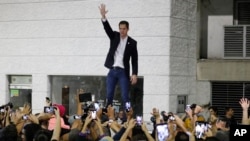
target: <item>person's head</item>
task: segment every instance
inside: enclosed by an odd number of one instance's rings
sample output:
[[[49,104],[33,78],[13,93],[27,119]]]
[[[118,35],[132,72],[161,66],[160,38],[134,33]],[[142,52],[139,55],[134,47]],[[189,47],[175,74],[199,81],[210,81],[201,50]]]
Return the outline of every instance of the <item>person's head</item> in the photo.
[[[225,115],[228,116],[233,116],[234,115],[234,111],[232,107],[225,107]]]
[[[147,139],[146,135],[144,133],[140,133],[140,134],[133,135],[131,139],[133,141],[145,140],[146,141]]]
[[[216,127],[217,129],[221,129],[226,127],[226,122],[227,120],[225,118],[219,117],[216,122]]]
[[[197,113],[195,114],[202,112],[203,110],[204,109],[200,106],[194,103],[195,104],[193,104],[189,107],[192,109],[193,113]]]
[[[53,106],[57,107],[59,110],[61,118],[62,117],[65,115],[66,110],[64,106],[60,104],[53,104]]]
[[[229,138],[229,132],[228,131],[218,130],[215,135],[216,138],[220,141],[229,141],[230,139],[229,140],[230,136]]]
[[[50,140],[52,137],[52,132],[44,129],[37,131],[34,137],[34,141],[50,141]]]
[[[1,135],[2,133],[2,136],[1,140],[6,141],[16,141],[18,137],[17,132],[16,126],[13,124],[11,124],[7,126],[3,129]]]
[[[175,137],[175,141],[189,141],[189,137],[185,132],[181,132],[181,131],[177,133]]]
[[[125,115],[124,116],[124,111],[123,110],[119,110],[118,117],[118,118],[123,119]]]
[[[25,141],[33,141],[33,139],[37,131],[39,131],[41,128],[42,127],[38,124],[33,123],[25,125],[23,129],[22,130],[22,139]]]
[[[119,29],[120,35],[123,39],[124,38],[128,35],[129,26],[129,23],[126,21],[120,21],[119,25]]]
[[[218,111],[217,107],[213,106],[209,107],[208,109],[211,115],[216,115],[214,116],[218,115]]]

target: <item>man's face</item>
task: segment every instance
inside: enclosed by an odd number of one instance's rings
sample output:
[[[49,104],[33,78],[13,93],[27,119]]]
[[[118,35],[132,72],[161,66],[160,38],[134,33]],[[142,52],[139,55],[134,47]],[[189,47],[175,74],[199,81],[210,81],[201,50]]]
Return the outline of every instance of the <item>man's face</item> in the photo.
[[[119,118],[123,118],[123,113],[124,115],[123,111],[119,111],[118,116]]]
[[[231,107],[229,110],[229,113],[230,115],[234,115],[234,111]]]
[[[125,38],[127,36],[128,30],[127,26],[124,24],[120,24],[119,27],[120,34],[122,38]]]
[[[213,109],[209,109],[209,111],[211,115],[215,115],[216,114],[214,110]]]

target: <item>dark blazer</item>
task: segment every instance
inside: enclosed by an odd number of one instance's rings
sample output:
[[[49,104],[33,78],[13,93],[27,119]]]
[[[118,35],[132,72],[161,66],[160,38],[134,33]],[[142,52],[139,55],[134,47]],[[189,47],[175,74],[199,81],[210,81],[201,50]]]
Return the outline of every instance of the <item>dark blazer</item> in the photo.
[[[132,70],[132,74],[134,75],[137,75],[138,71],[138,56],[137,47],[137,43],[135,40],[128,36],[127,43],[125,48],[123,60],[124,66],[125,71],[128,78],[129,78],[130,70],[130,65],[129,63],[131,57]],[[106,33],[110,39],[110,46],[106,59],[105,63],[105,67],[109,68],[109,69],[113,67],[114,61],[114,55],[117,48],[119,44],[120,40],[120,33],[116,31],[113,31],[108,21],[107,20],[104,22],[102,21]]]

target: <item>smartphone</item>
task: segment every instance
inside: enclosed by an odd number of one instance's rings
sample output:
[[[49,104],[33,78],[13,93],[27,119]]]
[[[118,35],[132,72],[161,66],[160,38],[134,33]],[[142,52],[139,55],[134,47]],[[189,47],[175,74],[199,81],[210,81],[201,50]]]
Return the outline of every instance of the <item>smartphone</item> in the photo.
[[[169,120],[174,121],[175,121],[175,117],[171,115],[169,115],[168,118]]]
[[[210,127],[208,122],[204,122],[198,121],[195,123],[195,137],[199,139],[203,137],[205,133],[206,132],[207,132],[209,127]]]
[[[54,113],[54,111],[55,107],[51,106],[45,106],[44,109],[44,113]]]
[[[126,110],[126,112],[130,112],[129,111],[131,107],[131,106],[130,102],[126,102],[125,104]]]
[[[92,119],[96,119],[96,111],[91,111],[91,117]]]
[[[142,116],[136,116],[136,124],[137,126],[141,126],[142,124]]]
[[[165,123],[163,124],[158,124],[156,127],[157,137],[158,141],[166,141],[169,135],[168,125]]]
[[[73,118],[76,119],[81,119],[81,116],[77,115],[74,115]]]
[[[91,93],[81,93],[83,94],[79,94],[79,101],[81,102],[85,102],[92,101],[92,97]]]
[[[98,103],[94,103],[94,107],[97,112],[100,108],[99,104]]]
[[[191,105],[186,105],[186,110],[189,110]]]
[[[28,115],[23,115],[22,119],[25,120],[27,120],[28,119]]]

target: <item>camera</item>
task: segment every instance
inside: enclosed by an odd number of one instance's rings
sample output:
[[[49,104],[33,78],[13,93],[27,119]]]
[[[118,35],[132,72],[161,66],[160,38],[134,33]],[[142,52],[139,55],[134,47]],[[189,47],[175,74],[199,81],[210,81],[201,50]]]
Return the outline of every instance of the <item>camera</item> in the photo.
[[[174,121],[175,119],[175,117],[170,115],[168,117],[169,120]]]
[[[54,113],[55,107],[51,106],[45,106],[44,109],[44,113]]]
[[[0,106],[0,109],[5,109],[9,106],[11,108],[13,108],[13,104],[10,102],[4,105]]]
[[[22,119],[25,120],[27,120],[28,119],[28,115],[23,115]]]
[[[164,141],[168,138],[169,134],[169,132],[168,125],[165,123],[161,124],[159,124],[156,126],[156,130],[157,136],[156,136],[159,141]]]
[[[141,126],[142,124],[142,116],[136,116],[136,126]]]
[[[74,115],[73,118],[76,119],[81,119],[81,116],[77,115]]]
[[[98,103],[94,103],[94,108],[97,112],[100,108],[100,107]]]
[[[79,94],[79,101],[81,102],[85,102],[92,101],[92,94],[88,92],[89,93],[83,93]]]
[[[191,105],[186,105],[186,110],[189,110]]]
[[[96,119],[96,111],[91,111],[91,117],[92,119]]]
[[[206,131],[207,133],[208,130],[211,126],[208,124],[210,123],[197,121],[195,124],[195,137],[198,138],[198,139],[203,137]]]
[[[131,107],[131,106],[130,102],[126,102],[126,104],[125,102],[126,112],[129,112]]]

